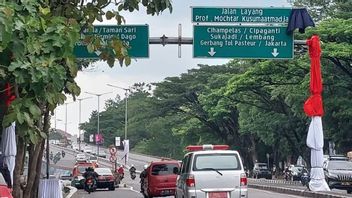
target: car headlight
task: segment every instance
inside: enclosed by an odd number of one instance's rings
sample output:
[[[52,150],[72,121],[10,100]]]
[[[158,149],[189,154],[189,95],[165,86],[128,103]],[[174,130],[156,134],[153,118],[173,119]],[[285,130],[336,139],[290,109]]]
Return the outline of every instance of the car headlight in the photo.
[[[338,176],[337,175],[332,173],[328,173],[328,177],[331,178],[337,178]]]

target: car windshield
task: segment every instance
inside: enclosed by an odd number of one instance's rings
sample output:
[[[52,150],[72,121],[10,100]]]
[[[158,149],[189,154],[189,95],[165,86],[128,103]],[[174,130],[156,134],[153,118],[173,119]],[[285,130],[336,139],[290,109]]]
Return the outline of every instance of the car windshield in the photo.
[[[330,161],[328,165],[328,169],[337,170],[352,170],[352,162],[348,161]]]
[[[258,164],[259,169],[268,169],[266,164]]]
[[[97,175],[112,175],[112,173],[110,169],[106,168],[97,168],[96,167],[95,172],[99,174]]]
[[[151,174],[154,175],[167,175],[174,174],[174,169],[179,167],[178,166],[177,164],[156,164],[154,165],[153,165]]]
[[[193,169],[195,171],[207,170],[211,169],[222,170],[240,170],[241,168],[240,162],[237,154],[221,154],[215,153],[217,154],[200,154],[195,156],[194,164]]]
[[[88,167],[78,167],[79,173],[82,174],[85,172],[86,172],[86,168]]]
[[[97,160],[97,157],[92,156],[91,155],[90,160]]]

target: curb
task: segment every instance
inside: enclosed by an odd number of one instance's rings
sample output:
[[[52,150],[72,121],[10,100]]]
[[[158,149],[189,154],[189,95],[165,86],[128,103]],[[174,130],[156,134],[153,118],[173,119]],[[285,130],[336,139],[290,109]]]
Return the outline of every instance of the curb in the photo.
[[[347,196],[339,195],[329,194],[322,192],[314,192],[307,190],[301,190],[289,188],[279,187],[270,186],[255,184],[248,184],[248,187],[251,188],[259,189],[263,190],[276,192],[286,194],[295,195],[304,197],[323,198],[348,198]]]
[[[69,189],[70,187],[70,193],[64,198],[71,198],[74,194],[75,193],[77,192],[77,188],[71,186],[67,186]]]
[[[301,186],[301,182],[299,181],[290,181],[275,179],[260,179],[248,178],[249,183],[250,182],[254,182],[262,184],[262,183],[264,184],[266,183],[277,184],[294,185],[296,185]]]

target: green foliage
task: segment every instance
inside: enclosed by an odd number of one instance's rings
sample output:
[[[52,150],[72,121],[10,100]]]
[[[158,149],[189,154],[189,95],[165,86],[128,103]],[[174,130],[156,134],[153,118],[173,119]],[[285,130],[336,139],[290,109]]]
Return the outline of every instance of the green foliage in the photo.
[[[0,55],[10,59],[0,59],[0,78],[16,86],[14,90],[17,94],[17,98],[10,107],[2,125],[7,127],[11,122],[17,121],[26,132],[21,135],[28,136],[32,142],[37,141],[30,131],[37,131],[33,134],[41,135],[36,127],[44,112],[48,110],[53,111],[57,105],[62,104],[66,98],[64,93],[71,94],[74,98],[80,94],[80,89],[74,80],[80,67],[73,55],[73,47],[80,37],[80,32],[91,27],[95,20],[102,21],[103,15],[108,19],[115,18],[119,24],[125,21],[119,12],[111,10],[106,12],[102,10],[111,3],[110,1],[102,0],[81,4],[80,0],[63,4],[58,1],[46,1],[26,0],[18,4],[14,1],[0,1]],[[112,67],[117,59],[120,64],[130,65],[131,60],[128,56],[126,47],[117,37],[103,46],[100,39],[89,35],[87,41],[89,50],[102,50],[101,59],[106,61]],[[168,0],[148,2],[145,6],[150,6],[159,1],[154,11],[148,14],[158,14],[167,9],[173,9]],[[119,2],[115,5],[123,4],[125,9],[131,11],[138,10],[139,1],[135,0]],[[23,100],[27,103],[22,104]]]

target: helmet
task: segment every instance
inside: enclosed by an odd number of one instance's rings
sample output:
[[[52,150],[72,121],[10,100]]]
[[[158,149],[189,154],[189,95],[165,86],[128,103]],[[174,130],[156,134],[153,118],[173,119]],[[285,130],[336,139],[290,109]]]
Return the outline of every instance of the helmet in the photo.
[[[88,171],[94,171],[93,167],[88,167]]]
[[[132,165],[131,163],[131,167],[134,167],[133,163]]]
[[[145,168],[143,169],[147,169],[148,167],[148,165],[146,163],[143,167]]]

